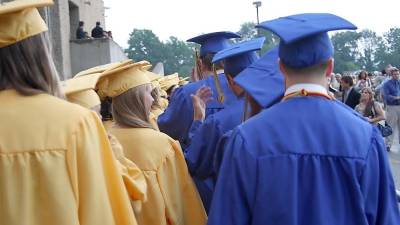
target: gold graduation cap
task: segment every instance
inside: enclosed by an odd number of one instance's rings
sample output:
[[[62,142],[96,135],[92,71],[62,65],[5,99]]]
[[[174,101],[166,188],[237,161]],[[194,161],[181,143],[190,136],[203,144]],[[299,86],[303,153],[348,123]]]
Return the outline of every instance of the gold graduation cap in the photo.
[[[104,71],[101,75],[101,78],[97,86],[99,95],[102,97],[116,97],[130,89],[144,84],[151,84],[150,80],[146,73],[151,66],[150,62],[144,61],[133,63],[108,70]]]
[[[179,77],[179,86],[182,86],[188,84],[189,82],[190,77]]]
[[[49,6],[53,4],[53,0],[15,0],[13,1],[0,3],[0,48],[5,47],[48,30],[47,26],[45,22],[40,15],[37,9],[39,7]]]
[[[102,74],[98,73],[96,74],[92,74],[85,76],[74,78],[68,80],[63,83],[63,89],[68,101],[78,104],[86,108],[90,109],[100,104],[100,100],[98,95],[94,90],[99,79]]]
[[[76,74],[74,77],[78,77],[90,74],[97,73],[102,73],[107,70],[111,70],[125,65],[132,64],[134,63],[133,60],[129,59],[118,62],[112,63],[96,66],[82,71]]]
[[[178,73],[176,73],[169,75],[165,76],[159,81],[160,83],[161,89],[165,90],[165,91],[169,89],[171,87],[179,84],[179,77]]]
[[[160,87],[160,82],[158,81],[164,77],[160,75],[149,71],[146,71],[146,73],[152,84],[152,86],[153,88]]]

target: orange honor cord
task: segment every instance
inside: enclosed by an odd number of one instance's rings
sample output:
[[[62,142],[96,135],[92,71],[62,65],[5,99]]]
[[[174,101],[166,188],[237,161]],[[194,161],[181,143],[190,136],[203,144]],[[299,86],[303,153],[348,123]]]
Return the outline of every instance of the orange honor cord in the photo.
[[[301,90],[296,92],[290,93],[284,96],[282,100],[283,101],[284,101],[290,98],[295,97],[315,96],[319,97],[323,97],[329,100],[332,100],[332,97],[326,94],[318,92],[313,92],[307,91],[304,89]]]

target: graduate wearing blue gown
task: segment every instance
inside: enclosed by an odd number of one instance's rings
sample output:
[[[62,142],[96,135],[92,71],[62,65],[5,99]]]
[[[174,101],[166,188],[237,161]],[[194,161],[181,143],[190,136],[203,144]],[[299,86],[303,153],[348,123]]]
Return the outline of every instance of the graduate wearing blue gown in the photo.
[[[285,77],[286,87],[285,96],[281,102],[259,113],[235,129],[227,143],[210,211],[208,224],[213,225],[219,224],[288,225],[378,225],[400,224],[400,218],[392,175],[388,161],[384,141],[377,128],[370,124],[347,106],[331,98],[327,91],[327,78],[333,70],[333,47],[326,32],[330,30],[349,29],[357,29],[353,24],[337,16],[325,14],[300,14],[264,22],[258,25],[275,33],[281,39],[279,48],[280,68]]]
[[[254,63],[249,66],[234,78],[235,83],[246,92],[253,94],[248,96],[248,98],[251,109],[247,109],[245,120],[250,116],[256,114],[261,110],[269,107],[279,102],[283,96],[285,90],[284,79],[279,69],[278,60],[278,48],[276,47],[269,51]],[[228,131],[219,139],[213,161],[213,171],[217,177],[225,149],[226,144],[232,133],[231,131]]]
[[[214,114],[207,117],[203,123],[203,118],[195,118],[191,128],[191,139],[190,143],[185,149],[185,156],[189,170],[197,186],[203,201],[204,205],[207,211],[212,198],[214,178],[213,163],[217,145],[219,140],[223,134],[240,124],[243,118],[244,106],[244,98],[243,89],[236,85],[233,79],[245,69],[259,59],[258,55],[256,51],[262,48],[265,38],[261,37],[252,40],[241,42],[219,52],[213,57],[213,63],[217,63],[224,59],[224,71],[232,91],[237,97],[236,101],[229,104],[222,110]],[[283,77],[280,84],[281,89],[276,86],[266,87],[276,90],[276,92],[271,92],[270,98],[271,102],[283,95]]]
[[[188,134],[193,121],[193,108],[191,94],[194,94],[197,90],[203,86],[209,86],[216,97],[218,95],[218,91],[215,83],[211,68],[203,70],[204,75],[207,76],[205,79],[185,85],[175,90],[167,108],[158,118],[158,125],[160,130],[181,143],[182,147],[185,147],[188,143]],[[211,64],[211,60],[214,54],[230,45],[228,41],[231,38],[237,38],[241,37],[232,32],[215,32],[213,33],[204,34],[190,39],[187,41],[197,43],[201,45],[200,50],[200,60],[205,65],[209,63]],[[230,104],[236,97],[229,89],[228,83],[222,71],[218,71],[218,78],[222,92],[224,96],[224,102],[218,102],[216,98],[212,101],[208,102],[206,110],[206,117],[215,113],[224,108],[226,104]]]

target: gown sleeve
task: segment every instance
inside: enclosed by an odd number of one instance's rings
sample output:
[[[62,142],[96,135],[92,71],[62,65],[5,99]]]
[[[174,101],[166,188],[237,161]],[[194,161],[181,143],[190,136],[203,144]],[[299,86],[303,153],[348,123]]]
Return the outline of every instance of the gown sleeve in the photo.
[[[235,131],[232,137],[227,144],[226,150],[220,171],[210,211],[208,225],[227,224],[234,225],[251,224],[251,208],[255,200],[257,177],[255,176],[249,176],[249,174],[257,174],[257,160],[251,153],[247,151],[245,141],[241,136],[239,132]]]
[[[165,133],[174,139],[184,144],[188,135],[189,130],[193,120],[193,108],[192,104],[191,99],[186,96],[183,88],[178,88],[174,93],[170,102],[163,114],[158,117],[158,126],[161,132]]]
[[[222,135],[222,133],[218,123],[214,118],[212,114],[196,131],[193,135],[193,138],[190,143],[185,150],[185,156],[188,167],[191,175],[199,178],[204,179],[208,178],[213,175],[213,165],[215,150],[219,139]]]
[[[92,112],[83,119],[69,141],[69,159],[69,166],[71,170],[72,178],[78,204],[78,208],[79,220],[81,225],[113,224],[123,225],[128,224],[137,225],[136,221],[132,208],[113,154],[111,148],[106,132],[99,119],[95,113]]]
[[[395,191],[395,187],[387,156],[386,148],[383,139],[376,128],[374,128],[371,145],[364,168],[361,175],[360,184],[361,191],[364,198],[364,202],[366,214],[369,224],[379,224],[383,225],[396,224],[400,224],[400,218],[398,205]]]

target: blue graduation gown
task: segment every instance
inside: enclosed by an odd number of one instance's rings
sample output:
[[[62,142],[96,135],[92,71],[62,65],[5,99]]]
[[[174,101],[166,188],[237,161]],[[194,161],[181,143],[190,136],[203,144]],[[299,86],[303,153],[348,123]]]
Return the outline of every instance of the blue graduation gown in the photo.
[[[158,118],[158,124],[160,131],[165,133],[174,139],[179,141],[184,148],[187,144],[189,130],[193,121],[193,111],[192,100],[190,95],[195,93],[197,90],[203,86],[209,86],[213,92],[214,100],[208,103],[206,107],[206,118],[224,108],[226,104],[230,104],[236,97],[230,89],[226,78],[224,74],[219,74],[218,76],[223,92],[225,96],[225,100],[222,104],[217,101],[217,90],[215,85],[213,76],[209,76],[202,80],[185,85],[175,90],[167,108]]]
[[[222,110],[210,116],[202,123],[193,123],[191,130],[192,134],[188,135],[193,137],[190,141],[190,143],[184,151],[186,160],[190,174],[195,182],[207,212],[211,203],[214,186],[214,180],[215,174],[213,170],[213,165],[214,157],[219,139],[223,136],[223,134],[232,129],[241,123],[241,121],[244,109],[244,102],[243,98],[238,98],[237,101],[231,104]],[[195,125],[198,129],[192,129]]]
[[[236,128],[226,148],[211,207],[208,224],[213,225],[247,224],[260,225],[365,225],[377,224],[381,225],[400,224],[400,219],[393,180],[388,161],[384,142],[378,130],[341,103],[318,97],[295,97],[280,103],[262,112]]]

